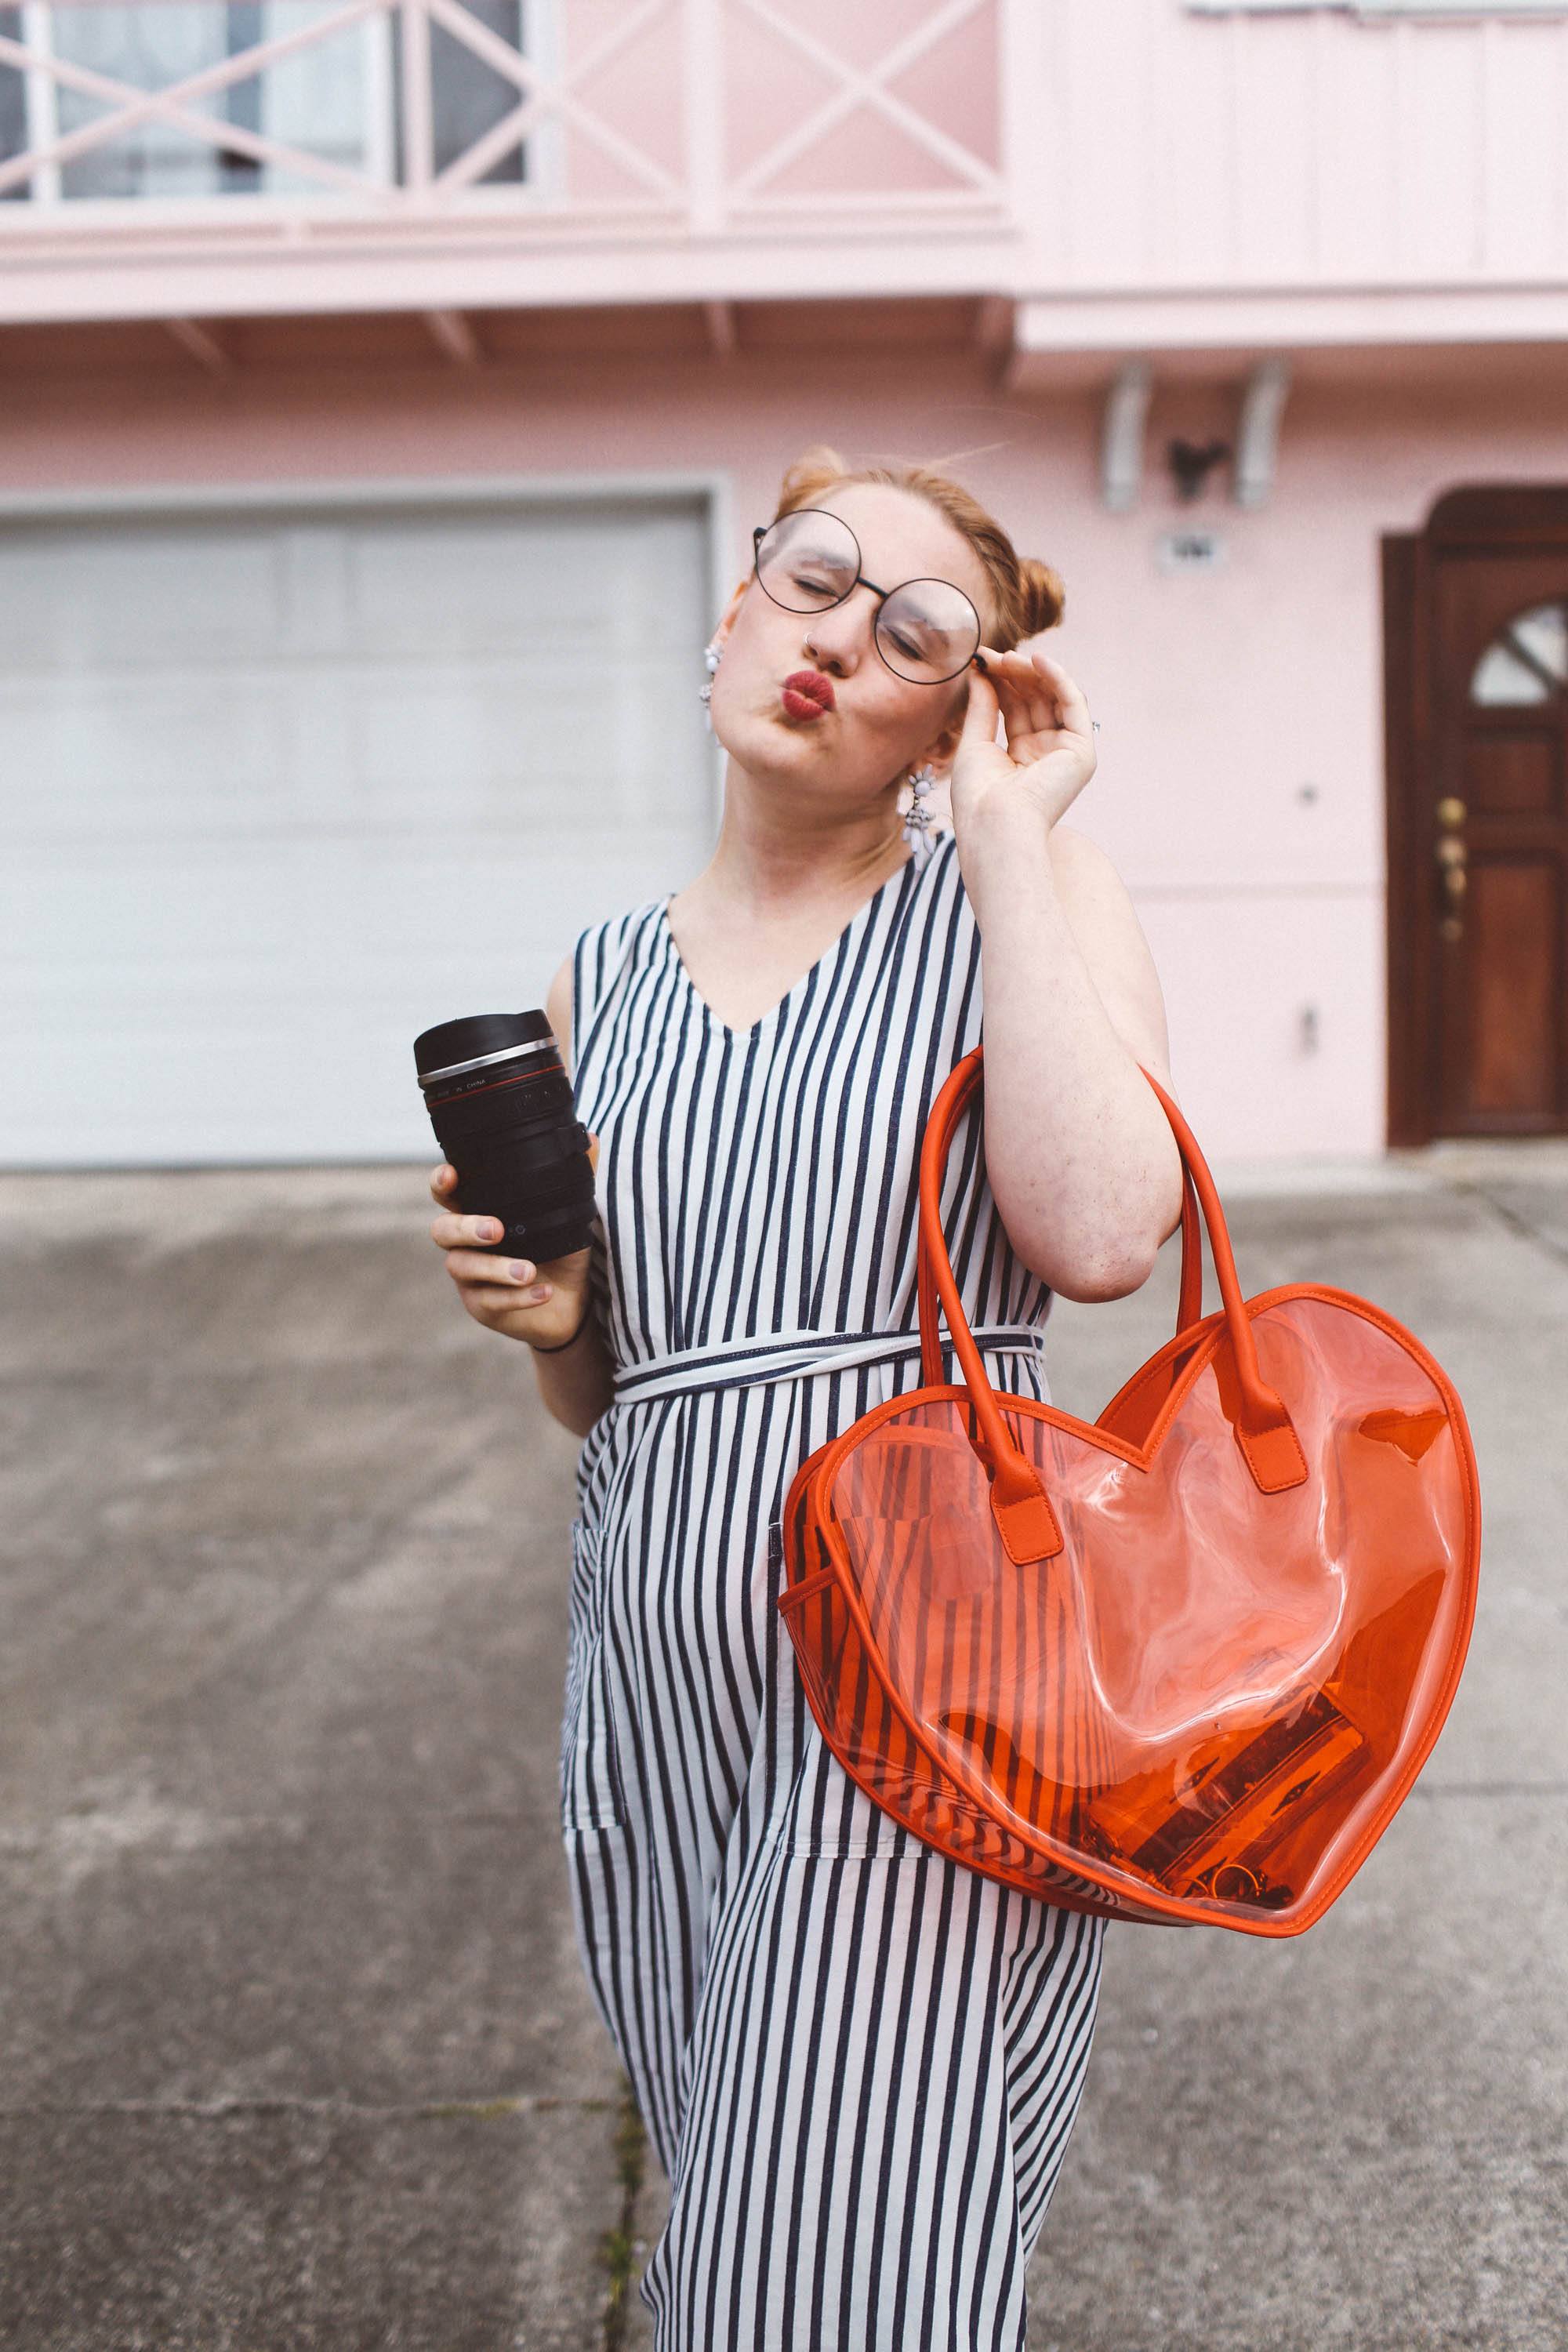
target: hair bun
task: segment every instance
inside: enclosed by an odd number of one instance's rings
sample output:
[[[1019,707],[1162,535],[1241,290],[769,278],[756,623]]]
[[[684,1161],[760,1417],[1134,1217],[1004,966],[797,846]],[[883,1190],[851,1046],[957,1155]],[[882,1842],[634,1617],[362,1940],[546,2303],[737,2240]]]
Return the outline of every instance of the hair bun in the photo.
[[[775,509],[779,515],[802,506],[813,504],[850,470],[838,452],[825,443],[815,444],[803,452],[786,470],[782,479]]]
[[[1034,558],[1019,559],[1020,583],[1024,605],[1024,636],[1028,637],[1058,625],[1065,611],[1065,587],[1058,572],[1050,566]]]

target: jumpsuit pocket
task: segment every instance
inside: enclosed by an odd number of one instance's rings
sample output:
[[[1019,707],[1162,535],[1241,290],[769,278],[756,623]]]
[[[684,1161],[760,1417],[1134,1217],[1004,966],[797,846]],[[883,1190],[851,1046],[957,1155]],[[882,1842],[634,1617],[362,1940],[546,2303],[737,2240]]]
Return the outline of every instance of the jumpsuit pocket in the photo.
[[[569,1602],[568,1655],[560,1759],[561,1826],[566,1835],[584,1830],[625,1826],[626,1815],[609,1683],[607,1651],[605,1637],[601,1532],[588,1528],[580,1514],[572,1523],[573,1562]]]
[[[870,1799],[845,1769],[827,1744],[806,1699],[798,1660],[787,1634],[784,1644],[798,1702],[793,1717],[799,1727],[800,1748],[795,1768],[784,1793],[777,1836],[784,1855],[809,1860],[894,1860],[919,1847],[909,1831]],[[768,1529],[768,1561],[773,1600],[786,1590],[781,1527],[776,1523]]]
[[[785,1801],[780,1841],[784,1853],[790,1857],[815,1860],[892,1861],[921,1851],[921,1843],[905,1826],[874,1802],[847,1773],[824,1740],[814,1717],[806,1725],[805,1751]]]

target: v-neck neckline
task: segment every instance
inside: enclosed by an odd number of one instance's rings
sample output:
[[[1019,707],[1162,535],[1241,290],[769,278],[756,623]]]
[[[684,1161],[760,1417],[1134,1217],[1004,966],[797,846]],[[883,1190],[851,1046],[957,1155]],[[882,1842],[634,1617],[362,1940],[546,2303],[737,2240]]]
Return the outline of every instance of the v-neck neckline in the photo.
[[[911,848],[908,856],[858,907],[833,941],[780,999],[752,1024],[742,1028],[724,1022],[698,989],[688,970],[674,934],[668,909],[675,892],[668,893],[659,903],[658,915],[671,962],[688,992],[710,1025],[726,1037],[744,1042],[774,1024],[814,977],[840,959],[851,938],[892,885],[900,882],[913,866],[927,864],[942,836],[938,835],[923,856],[919,847]]]

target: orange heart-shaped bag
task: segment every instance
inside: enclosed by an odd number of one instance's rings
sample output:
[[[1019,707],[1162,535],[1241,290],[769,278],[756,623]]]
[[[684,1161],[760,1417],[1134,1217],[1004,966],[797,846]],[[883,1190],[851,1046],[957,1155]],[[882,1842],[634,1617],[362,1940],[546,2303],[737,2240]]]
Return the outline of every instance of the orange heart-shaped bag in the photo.
[[[1458,1395],[1411,1332],[1363,1297],[1314,1284],[1285,1285],[1244,1301],[1214,1180],[1177,1106],[1147,1071],[1184,1159],[1183,1257],[1177,1330],[1090,1424],[1033,1399],[994,1393],[961,1308],[938,1210],[949,1140],[982,1076],[979,1047],[957,1065],[931,1110],[921,1157],[919,1295],[922,1385],[874,1408],[801,1464],[784,1502],[783,1612],[817,1724],[845,1769],[884,1811],[957,1862],[1054,1903],[1138,1921],[1217,1925],[1273,1937],[1301,1932],[1341,1894],[1412,1787],[1453,1699],[1472,1623],[1479,1566],[1479,1498],[1473,1449]],[[1202,1320],[1201,1202],[1224,1305]],[[936,1318],[939,1296],[964,1379],[943,1385]]]

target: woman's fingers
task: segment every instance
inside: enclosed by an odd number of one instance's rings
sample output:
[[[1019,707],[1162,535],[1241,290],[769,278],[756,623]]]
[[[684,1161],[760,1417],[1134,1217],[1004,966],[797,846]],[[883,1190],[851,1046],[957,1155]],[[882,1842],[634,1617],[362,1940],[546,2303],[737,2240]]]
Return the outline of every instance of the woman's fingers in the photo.
[[[1025,715],[1026,731],[1035,735],[1054,732],[1060,725],[1058,699],[1052,681],[1040,666],[1044,656],[1030,657],[1020,654],[1014,656],[1016,663],[1016,689],[1021,709]]]
[[[446,1208],[431,1223],[431,1237],[445,1252],[445,1265],[470,1318],[506,1338],[552,1348],[570,1339],[582,1321],[583,1278],[593,1256],[591,1245],[542,1265],[478,1245],[502,1239],[504,1229],[498,1217],[460,1213],[449,1205],[457,1179],[447,1162],[431,1173],[431,1197]],[[594,1139],[589,1156],[596,1158],[597,1139]]]
[[[474,1282],[462,1285],[460,1294],[466,1306],[478,1316],[491,1318],[510,1316],[549,1304],[554,1294],[549,1286],[537,1285],[523,1294],[495,1285]],[[542,1288],[543,1295],[536,1298],[533,1292]]]
[[[447,1261],[447,1271],[458,1284],[470,1283],[508,1289],[535,1281],[540,1270],[536,1265],[525,1259],[501,1259],[456,1247],[449,1247]]]
[[[432,1237],[442,1247],[450,1249],[466,1242],[498,1242],[504,1236],[499,1220],[479,1216],[447,1214],[434,1220],[430,1229]]]
[[[1086,698],[1079,688],[1062,666],[1047,655],[1035,656],[1049,678],[1060,713],[1058,723],[1067,731],[1087,734],[1091,731],[1091,723]]]
[[[1043,693],[1040,675],[1027,657],[1015,652],[997,653],[983,648],[990,678],[995,689],[1009,742],[1021,736],[1050,730],[1049,693]]]
[[[1009,740],[1027,734],[1047,734],[1064,731],[1089,734],[1091,723],[1085,697],[1063,667],[1045,653],[1028,655],[1016,650],[1003,653],[982,646],[981,652],[997,695]]]

